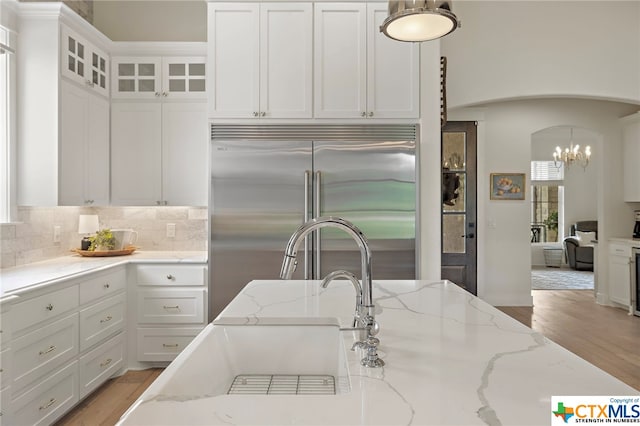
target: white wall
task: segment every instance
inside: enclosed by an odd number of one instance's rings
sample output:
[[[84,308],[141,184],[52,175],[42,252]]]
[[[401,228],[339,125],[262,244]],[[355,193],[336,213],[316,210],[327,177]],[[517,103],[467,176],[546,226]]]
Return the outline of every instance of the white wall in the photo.
[[[113,41],[206,41],[207,19],[206,0],[186,0],[176,1],[152,0],[102,1],[94,1],[93,23],[96,27]]]
[[[523,1],[519,0],[489,1],[455,0],[454,11],[462,21],[462,27],[442,40],[442,52],[448,58],[447,95],[450,108],[484,103],[488,101],[530,97],[585,97],[640,102],[640,1]]]
[[[478,276],[479,296],[494,305],[530,305],[532,301],[530,289],[530,266],[531,258],[529,228],[531,195],[526,192],[524,201],[489,201],[489,172],[525,172],[529,181],[531,153],[531,134],[550,127],[571,125],[590,130],[602,136],[602,142],[594,147],[593,156],[598,158],[594,170],[598,177],[596,185],[599,238],[604,241],[609,237],[628,234],[632,221],[633,208],[622,200],[622,133],[618,118],[636,110],[636,106],[600,101],[560,99],[550,100],[541,99],[491,103],[480,109],[462,109],[450,110],[449,115],[450,120],[479,118],[480,122],[479,130],[478,205],[478,239],[479,267]],[[607,256],[598,256],[599,291],[606,294]]]

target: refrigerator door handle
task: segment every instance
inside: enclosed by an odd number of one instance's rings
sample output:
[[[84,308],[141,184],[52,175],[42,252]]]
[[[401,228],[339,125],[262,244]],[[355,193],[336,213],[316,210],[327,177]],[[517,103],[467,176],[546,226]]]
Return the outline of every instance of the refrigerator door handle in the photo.
[[[321,186],[321,174],[320,170],[315,172],[314,193],[315,198],[314,201],[314,218],[317,218],[321,216],[321,192],[320,194]],[[321,279],[321,238],[320,234],[321,230],[319,229],[315,231],[314,239],[315,245],[315,274],[314,279]]]
[[[309,170],[305,170],[304,175],[304,205],[303,224],[310,220],[309,199],[309,194],[310,176],[311,172]],[[308,237],[305,237],[304,242],[304,252],[305,256],[304,265],[304,279],[306,280],[310,279],[309,273],[310,267],[309,269],[311,258],[309,255],[309,246]]]

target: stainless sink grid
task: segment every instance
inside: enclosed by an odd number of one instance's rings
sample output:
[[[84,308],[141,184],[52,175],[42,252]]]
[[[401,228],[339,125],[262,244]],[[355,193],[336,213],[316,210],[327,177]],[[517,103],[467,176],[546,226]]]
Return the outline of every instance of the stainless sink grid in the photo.
[[[239,395],[334,395],[336,394],[334,377],[329,375],[260,375],[248,374],[236,376],[230,388],[227,393]]]

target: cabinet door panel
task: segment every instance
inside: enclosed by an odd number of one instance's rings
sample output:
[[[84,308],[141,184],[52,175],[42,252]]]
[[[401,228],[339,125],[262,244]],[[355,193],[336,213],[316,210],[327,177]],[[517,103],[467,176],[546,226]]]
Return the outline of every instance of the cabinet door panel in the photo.
[[[206,105],[203,101],[192,103],[167,103],[163,105],[162,124],[162,186],[163,200],[170,205],[191,205],[206,206],[208,202],[208,188],[207,184],[208,166],[208,134],[206,112]]]
[[[206,57],[167,57],[162,59],[162,80],[163,96],[172,99],[177,98],[206,99]]]
[[[369,4],[367,11],[368,26],[367,57],[367,115],[376,118],[419,118],[419,43],[404,43],[392,40],[377,30],[389,13],[385,2],[381,4]]]
[[[209,117],[224,118],[253,117],[259,110],[259,4],[208,3],[208,45],[209,55],[208,86],[210,91],[209,96]]]
[[[112,96],[115,98],[128,98],[133,99],[150,98],[156,98],[160,96],[162,91],[161,84],[161,58],[157,57],[113,57],[112,62],[111,74],[112,78]]]
[[[161,199],[161,103],[112,103],[111,174],[112,205],[156,205]]]
[[[109,136],[110,132],[109,111],[109,101],[100,97],[93,95],[89,95],[88,116],[86,135],[86,147],[85,170],[86,199],[85,204],[103,206],[109,204],[109,175],[110,171],[109,162]]]
[[[262,4],[260,16],[260,111],[266,118],[312,118],[312,7],[310,3],[285,3],[283,4]]]
[[[314,93],[314,116],[321,118],[359,118],[366,109],[366,3],[327,4],[317,3],[315,7],[314,22],[314,54],[315,70]]]
[[[59,192],[59,205],[83,206],[87,200],[85,187],[87,172],[90,166],[87,162],[87,124],[89,117],[89,101],[88,94],[83,90],[69,83],[63,81],[61,85],[60,133],[61,137],[60,145]]]

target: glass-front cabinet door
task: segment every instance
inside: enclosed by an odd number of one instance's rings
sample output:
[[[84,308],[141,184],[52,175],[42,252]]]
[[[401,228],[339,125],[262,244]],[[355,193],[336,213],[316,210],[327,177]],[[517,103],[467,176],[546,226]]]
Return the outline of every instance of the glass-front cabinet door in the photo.
[[[114,57],[112,60],[112,96],[115,98],[154,98],[162,96],[161,77],[161,57]]]
[[[88,87],[94,91],[108,97],[109,93],[109,82],[108,78],[109,58],[107,54],[67,27],[62,26],[61,35],[61,71],[62,75],[84,86]]]
[[[206,65],[206,57],[165,57],[162,62],[163,71],[162,69],[163,95],[166,97],[177,97],[200,98],[206,99],[206,84],[205,86],[206,75],[205,71]]]
[[[112,97],[117,98],[134,98],[138,99],[149,98],[199,98],[206,99],[206,57],[114,57],[112,61]]]

